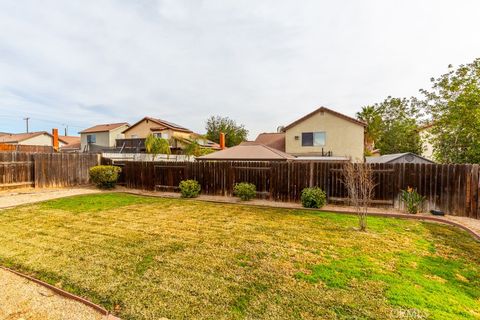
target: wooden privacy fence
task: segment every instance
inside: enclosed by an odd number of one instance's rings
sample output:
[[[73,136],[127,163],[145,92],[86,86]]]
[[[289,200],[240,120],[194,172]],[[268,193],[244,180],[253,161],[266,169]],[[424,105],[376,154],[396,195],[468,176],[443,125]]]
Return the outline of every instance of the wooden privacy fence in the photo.
[[[236,162],[211,161],[191,162],[137,162],[130,161],[117,164],[123,168],[120,182],[129,188],[151,190],[176,191],[181,180],[196,179],[202,187],[202,193],[210,195],[232,195],[234,184],[238,182],[248,182],[256,184],[259,197],[279,201],[299,201],[302,190],[306,187],[317,186],[325,190],[330,202],[345,202],[348,198],[342,179],[343,175],[342,168],[344,163],[326,162]],[[443,210],[450,214],[480,219],[479,196],[480,182],[478,165],[399,164],[371,164],[376,185],[375,190],[374,204],[391,206],[402,208],[403,204],[400,198],[400,191],[410,186],[417,189],[420,194],[426,197],[425,210],[436,209]],[[104,163],[112,163],[107,159],[103,159]]]
[[[49,146],[26,145],[16,145],[10,144],[0,143],[0,151],[20,152],[41,153],[49,153],[53,152],[53,147]]]
[[[33,185],[33,180],[34,174],[33,170],[34,166],[33,160],[31,155],[26,153],[20,153],[0,152],[0,187],[5,188],[11,188],[28,187]]]
[[[90,154],[41,153],[1,152],[0,153],[0,189],[29,186],[42,187],[61,187],[81,185],[89,183],[88,169],[100,163],[100,155]]]
[[[34,159],[35,187],[60,187],[82,185],[89,183],[89,168],[100,164],[100,156],[96,154],[76,154],[54,153],[46,153],[44,154],[34,154]]]

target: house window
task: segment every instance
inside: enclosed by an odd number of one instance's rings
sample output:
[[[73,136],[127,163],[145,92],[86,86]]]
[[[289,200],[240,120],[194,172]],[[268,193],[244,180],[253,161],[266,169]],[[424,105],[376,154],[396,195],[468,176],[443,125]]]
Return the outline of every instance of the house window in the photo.
[[[326,133],[324,132],[306,132],[302,133],[302,146],[323,146],[325,145],[326,137]]]
[[[153,133],[153,136],[159,138],[168,139],[168,133],[164,133],[166,132],[162,133]]]
[[[96,135],[94,134],[91,134],[87,135],[87,143],[96,143]]]

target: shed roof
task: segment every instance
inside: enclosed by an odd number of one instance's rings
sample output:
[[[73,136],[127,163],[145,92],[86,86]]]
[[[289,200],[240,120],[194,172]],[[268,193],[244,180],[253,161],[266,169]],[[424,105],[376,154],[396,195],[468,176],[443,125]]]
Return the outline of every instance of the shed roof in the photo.
[[[414,153],[408,152],[406,153],[389,154],[376,157],[366,157],[366,163],[389,163],[395,160],[407,155],[411,155],[414,157],[420,158],[431,163],[436,163],[432,161],[416,154]]]
[[[267,161],[271,160],[282,161],[291,160],[295,159],[295,157],[278,150],[256,142],[244,142],[239,145],[226,149],[203,156],[196,158],[199,160],[239,160],[237,161],[248,160]]]

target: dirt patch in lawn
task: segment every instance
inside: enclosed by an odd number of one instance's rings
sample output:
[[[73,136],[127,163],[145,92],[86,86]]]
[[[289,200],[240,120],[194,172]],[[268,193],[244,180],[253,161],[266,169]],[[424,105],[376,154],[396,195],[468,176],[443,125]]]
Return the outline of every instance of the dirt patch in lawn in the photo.
[[[5,208],[26,204],[49,200],[54,199],[71,196],[77,195],[97,193],[102,191],[92,187],[86,187],[84,188],[70,188],[48,189],[40,189],[30,188],[0,191],[0,209]]]

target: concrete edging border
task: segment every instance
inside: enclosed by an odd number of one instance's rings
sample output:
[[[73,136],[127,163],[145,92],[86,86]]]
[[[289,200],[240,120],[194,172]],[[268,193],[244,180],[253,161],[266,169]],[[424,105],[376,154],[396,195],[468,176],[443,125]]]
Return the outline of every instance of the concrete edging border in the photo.
[[[109,311],[102,307],[86,299],[71,293],[40,280],[28,275],[12,269],[4,266],[0,266],[0,268],[8,272],[10,272],[21,277],[33,282],[46,288],[65,298],[77,301],[91,308],[100,313],[104,316],[111,320],[115,320],[115,319],[119,320],[120,318],[113,316]]]

